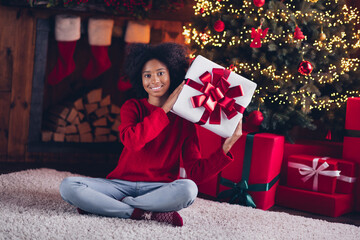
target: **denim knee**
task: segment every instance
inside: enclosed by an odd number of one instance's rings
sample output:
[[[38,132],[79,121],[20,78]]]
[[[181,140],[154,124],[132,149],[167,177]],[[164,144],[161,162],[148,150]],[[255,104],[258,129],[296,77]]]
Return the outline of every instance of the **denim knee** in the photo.
[[[188,203],[188,205],[192,204],[197,196],[198,192],[198,189],[196,184],[192,180],[186,179],[181,179],[176,181],[180,182],[183,187],[182,189],[182,193],[185,200],[186,199]]]
[[[69,201],[69,195],[70,195],[72,190],[71,186],[75,181],[75,177],[66,177],[61,183],[59,189],[60,194],[62,198],[66,201]]]

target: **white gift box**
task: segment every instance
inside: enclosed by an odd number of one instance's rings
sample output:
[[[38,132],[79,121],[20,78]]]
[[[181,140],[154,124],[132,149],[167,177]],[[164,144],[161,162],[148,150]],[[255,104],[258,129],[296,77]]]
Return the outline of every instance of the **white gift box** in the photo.
[[[195,123],[199,122],[206,110],[204,106],[194,107],[191,98],[200,95],[205,95],[201,92],[188,85],[184,85],[183,89],[179,95],[177,100],[172,109],[172,112],[183,118]],[[231,71],[227,81],[231,84],[230,88],[241,85],[243,96],[234,97],[235,103],[245,108],[249,105],[257,85],[253,82]],[[224,138],[230,137],[236,129],[238,123],[242,117],[242,113],[239,112],[229,120],[223,110],[221,110],[221,124],[210,124],[209,119],[207,119],[206,123],[201,126]],[[225,69],[225,68],[211,61],[200,55],[198,55],[193,62],[185,75],[185,80],[190,79],[204,86],[204,83],[198,78],[207,71],[211,74],[214,68],[218,68]]]

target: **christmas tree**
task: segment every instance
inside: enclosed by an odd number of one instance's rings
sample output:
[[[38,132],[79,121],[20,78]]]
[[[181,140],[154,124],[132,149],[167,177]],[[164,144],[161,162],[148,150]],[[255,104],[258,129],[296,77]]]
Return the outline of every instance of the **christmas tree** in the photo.
[[[194,17],[191,24],[184,26],[184,35],[192,50],[192,56],[201,55],[257,83],[258,87],[251,103],[244,115],[258,109],[263,113],[264,119],[261,125],[262,130],[275,133],[289,135],[290,130],[295,126],[315,130],[318,124],[334,132],[341,132],[344,127],[345,103],[348,97],[360,96],[360,72],[359,68],[360,60],[353,55],[360,46],[360,30],[355,30],[359,22],[358,10],[346,5],[344,0],[239,0],[235,1],[225,0],[195,0]]]

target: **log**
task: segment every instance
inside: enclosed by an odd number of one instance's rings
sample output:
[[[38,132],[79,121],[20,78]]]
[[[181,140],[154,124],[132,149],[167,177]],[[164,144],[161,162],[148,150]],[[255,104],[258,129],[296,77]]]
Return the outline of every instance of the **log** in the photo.
[[[78,112],[78,116],[80,121],[82,121],[83,120],[85,116],[82,112]]]
[[[100,136],[95,136],[95,138],[94,142],[108,142],[109,140],[107,139],[109,139],[108,135],[98,135]]]
[[[80,135],[74,134],[70,134],[72,135],[67,135],[65,136],[66,142],[80,142]]]
[[[83,122],[78,125],[78,130],[80,134],[84,134],[90,132],[91,132],[91,128],[89,123],[87,122]]]
[[[110,110],[111,113],[114,114],[120,114],[120,107],[116,106],[117,105],[112,104]]]
[[[73,104],[76,110],[81,111],[79,110],[84,110],[84,107],[83,100],[84,99],[80,98],[73,103],[75,104]]]
[[[96,116],[99,118],[109,113],[108,107],[104,107],[97,109],[95,112]]]
[[[69,125],[65,127],[65,134],[73,134],[78,133],[78,130],[76,126],[74,125]]]
[[[66,119],[69,123],[72,123],[74,121],[78,114],[78,112],[75,108],[71,108],[71,109]]]
[[[49,131],[42,131],[41,134],[41,138],[43,142],[48,142],[52,140],[53,136],[53,132]]]
[[[71,122],[72,125],[76,125],[80,124],[80,120],[79,116],[75,116],[77,117]]]
[[[65,138],[65,134],[63,133],[54,133],[53,138],[54,141],[57,142],[64,142]]]
[[[102,89],[100,88],[101,89],[97,89],[90,91],[87,95],[87,102],[91,104],[92,103],[100,102],[102,98]]]
[[[80,134],[80,142],[85,142],[89,143],[93,142],[93,135],[90,133],[86,133],[84,134]]]
[[[104,118],[101,118],[97,120],[92,123],[93,126],[107,126],[107,121],[106,117],[102,117]]]
[[[85,104],[85,108],[88,115],[89,114],[93,112],[98,109],[98,103],[93,103],[89,104]]]
[[[110,134],[111,130],[109,128],[97,127],[95,129],[95,136],[102,135]]]
[[[110,95],[107,95],[106,97],[102,99],[100,103],[100,107],[102,107],[107,106],[111,104],[111,100]]]

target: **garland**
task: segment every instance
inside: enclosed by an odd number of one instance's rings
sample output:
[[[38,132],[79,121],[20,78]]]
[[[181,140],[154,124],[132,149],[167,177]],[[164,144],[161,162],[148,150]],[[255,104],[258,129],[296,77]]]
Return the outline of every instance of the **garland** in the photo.
[[[92,7],[104,8],[116,14],[130,15],[135,17],[142,18],[147,18],[150,11],[177,11],[183,8],[188,0],[0,0],[4,5],[17,6],[43,7],[52,8],[81,8]]]

